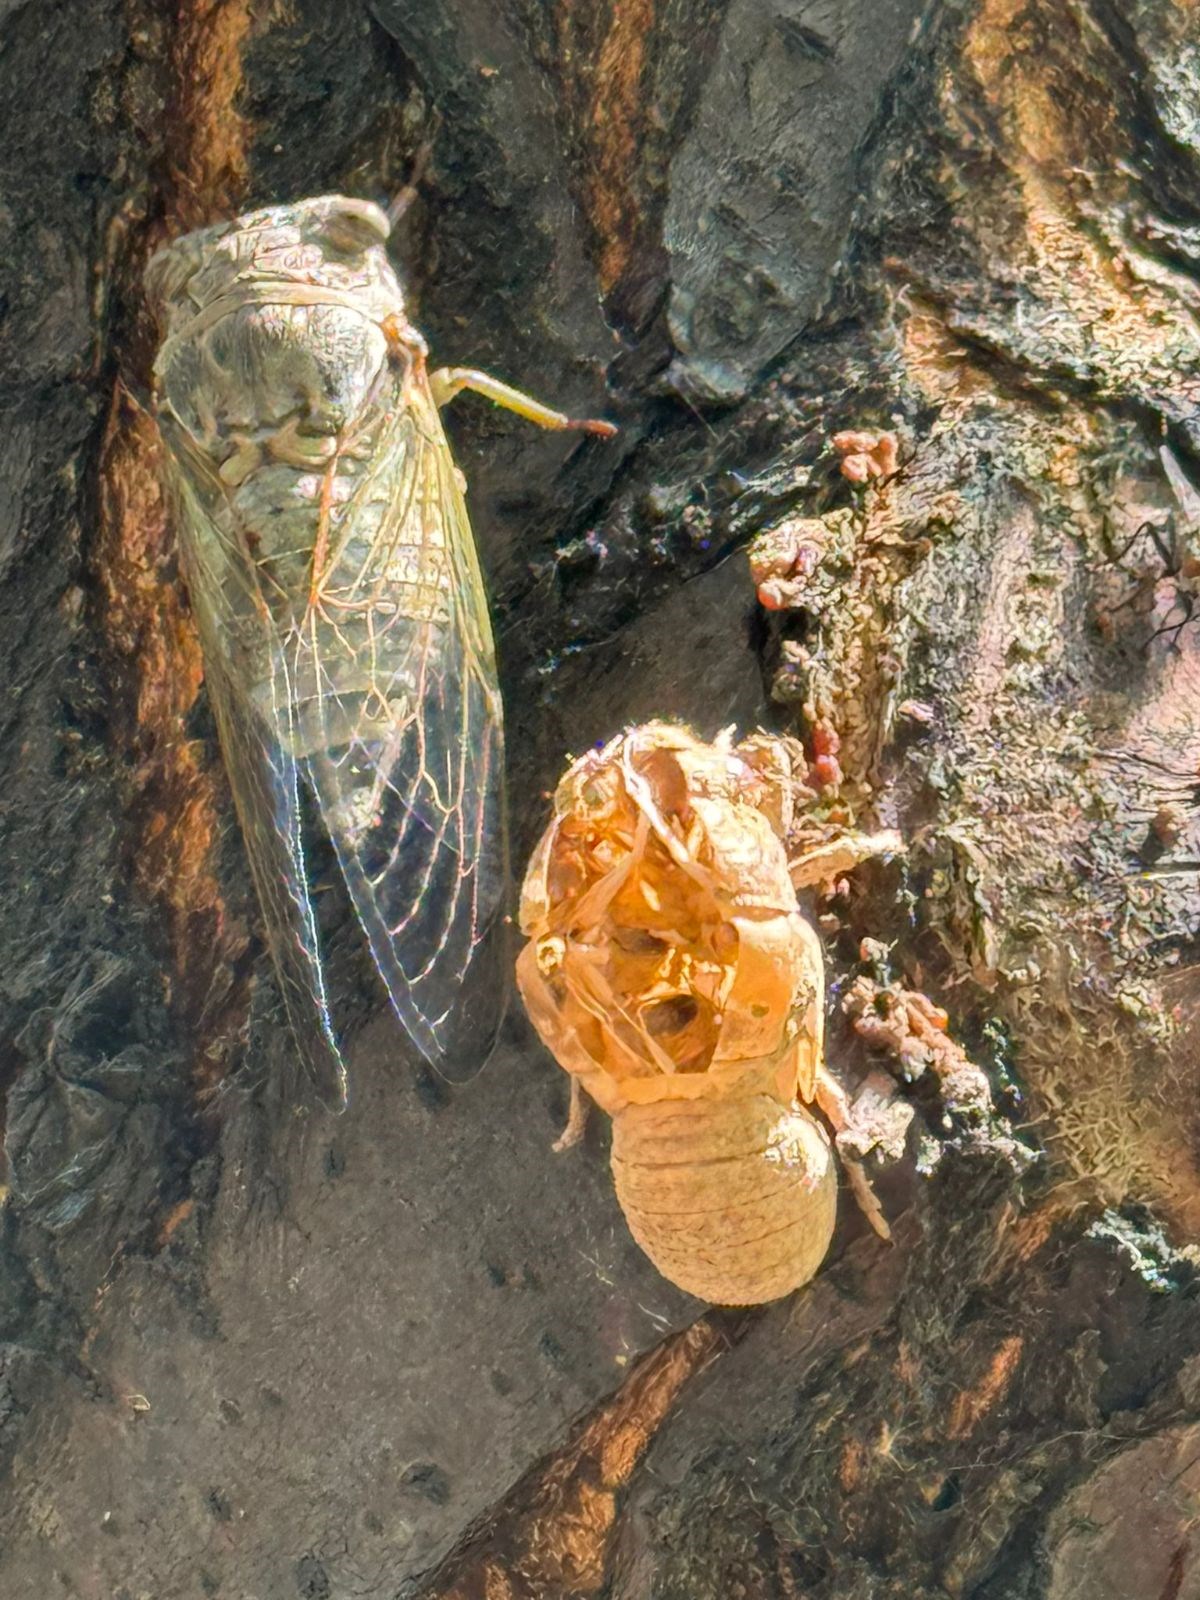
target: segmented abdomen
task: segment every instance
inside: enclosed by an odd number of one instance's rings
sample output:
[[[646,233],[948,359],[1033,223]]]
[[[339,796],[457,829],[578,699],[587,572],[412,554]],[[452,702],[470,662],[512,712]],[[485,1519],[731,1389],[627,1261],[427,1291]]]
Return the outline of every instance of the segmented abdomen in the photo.
[[[685,1290],[717,1304],[756,1304],[787,1295],[814,1275],[825,1255],[834,1229],[837,1181],[833,1157],[825,1131],[799,1104],[785,1105],[765,1094],[626,1105],[614,1116],[611,1164],[617,1195],[634,1238],[665,1276]]]

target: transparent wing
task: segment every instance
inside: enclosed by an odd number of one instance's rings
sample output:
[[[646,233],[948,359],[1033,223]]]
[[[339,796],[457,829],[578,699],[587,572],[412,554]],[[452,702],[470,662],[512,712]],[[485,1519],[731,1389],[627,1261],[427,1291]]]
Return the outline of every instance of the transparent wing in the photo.
[[[299,767],[294,755],[293,697],[282,671],[282,656],[269,648],[274,629],[259,592],[257,571],[239,542],[223,532],[206,510],[203,494],[194,491],[211,474],[202,459],[193,461],[194,475],[176,471],[179,541],[204,655],[206,687],[217,723],[221,747],[287,1015],[303,1063],[325,1104],[338,1111],[346,1105],[346,1071],[330,1018],[302,844]],[[280,666],[268,689],[273,714],[265,717],[254,704],[243,654],[262,660],[273,654]],[[176,430],[172,438],[178,462],[192,456],[186,438]]]
[[[312,601],[285,652],[287,680],[300,690],[300,725],[304,762],[372,952],[399,1016],[423,1054],[440,1073],[455,1080],[473,1075],[486,1061],[504,1010],[507,991],[506,860],[501,706],[483,585],[462,494],[435,407],[422,381],[410,381],[366,455],[369,465],[347,500],[330,512],[328,531],[314,564]]]
[[[222,749],[287,1014],[305,1066],[324,1103],[336,1111],[345,1108],[348,1077],[331,1021],[319,951],[317,924],[308,889],[302,839],[298,765],[247,709],[220,666],[206,669],[206,682],[217,721]]]

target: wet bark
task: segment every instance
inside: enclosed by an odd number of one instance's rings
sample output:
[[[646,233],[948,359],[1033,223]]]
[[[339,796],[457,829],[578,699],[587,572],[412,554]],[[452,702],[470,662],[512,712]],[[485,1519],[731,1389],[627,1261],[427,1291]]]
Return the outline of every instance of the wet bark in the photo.
[[[0,1590],[11,1595],[825,1597],[1196,1596],[1200,1338],[1190,1240],[1200,1219],[1195,895],[1200,484],[1200,19],[1188,0],[652,0],[251,4],[251,0],[84,0],[70,7],[0,4],[4,192],[0,215],[1,1028],[7,1198],[0,1216]],[[515,857],[525,859],[566,756],[646,716],[837,734],[844,814],[906,836],[903,863],[866,870],[816,910],[828,939],[831,1053],[850,1074],[872,1064],[839,1006],[867,936],[889,946],[894,977],[934,998],[1038,1158],[1022,1172],[963,1118],[946,1125],[925,1095],[907,1161],[880,1179],[895,1243],[877,1243],[847,1207],[829,1264],[806,1291],[758,1313],[709,1312],[662,1283],[632,1245],[610,1191],[602,1132],[554,1157],[566,1085],[515,1011],[488,1071],[451,1091],[409,1058],[315,838],[314,875],[355,1093],[336,1122],[306,1099],[272,990],[158,483],[141,270],[164,238],[249,205],[334,190],[390,199],[426,143],[432,154],[395,251],[436,358],[486,367],[564,406],[620,420],[618,443],[563,442],[464,399],[451,422],[494,604],[508,717]],[[895,433],[901,468],[889,483],[854,484],[830,441],[847,428]],[[761,534],[811,547],[774,610],[757,604],[745,548]]]

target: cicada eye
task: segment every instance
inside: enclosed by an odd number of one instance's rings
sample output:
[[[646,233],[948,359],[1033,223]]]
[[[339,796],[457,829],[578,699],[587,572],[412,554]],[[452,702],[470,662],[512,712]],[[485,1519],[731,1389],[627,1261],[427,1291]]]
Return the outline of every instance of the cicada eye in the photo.
[[[333,250],[344,255],[357,255],[371,248],[385,245],[390,233],[390,224],[384,212],[372,202],[336,196],[331,202],[322,225],[323,238]]]

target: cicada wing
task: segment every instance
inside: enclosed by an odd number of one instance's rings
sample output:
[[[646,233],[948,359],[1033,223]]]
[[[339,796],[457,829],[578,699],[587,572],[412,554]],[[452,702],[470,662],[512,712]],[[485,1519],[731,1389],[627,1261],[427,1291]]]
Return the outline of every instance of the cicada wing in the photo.
[[[193,613],[201,636],[206,688],[216,721],[221,748],[287,1017],[304,1067],[324,1104],[340,1112],[348,1098],[346,1069],[332,1025],[320,957],[316,919],[308,889],[301,830],[300,771],[294,754],[293,701],[282,654],[272,646],[273,628],[256,592],[257,575],[252,562],[206,513],[205,501],[178,466],[174,478],[179,540]],[[238,641],[257,634],[256,660],[273,662],[271,681],[253,698],[238,669]],[[176,463],[189,459],[185,441],[175,439]]]
[[[423,751],[417,726],[398,727],[390,740],[369,735],[309,758],[308,770],[360,920],[395,1009],[418,1048],[436,1070],[453,1081],[469,1078],[485,1064],[503,1016],[507,989],[504,861],[502,848],[501,743],[499,724],[488,719],[475,684],[462,684],[464,720],[472,725],[472,745],[453,751],[434,733]],[[368,764],[375,773],[377,791],[370,818],[353,813],[363,794],[353,772]],[[436,719],[439,703],[431,696],[419,716]]]
[[[206,682],[216,717],[221,745],[286,1013],[305,1067],[324,1105],[340,1112],[347,1103],[347,1073],[332,1023],[319,949],[316,917],[308,890],[302,836],[299,768],[283,739],[255,712],[246,707],[219,666],[206,671]],[[285,739],[288,701],[281,692],[277,698]]]
[[[372,529],[365,555],[348,522],[337,531],[336,556],[320,588],[327,621],[314,623],[301,646],[330,662],[296,660],[303,681],[324,686],[306,711],[305,764],[355,906],[396,1011],[419,1049],[441,1075],[461,1082],[484,1066],[503,1017],[509,986],[509,928],[505,916],[508,881],[503,775],[502,715],[486,601],[462,496],[433,403],[419,395],[398,411],[375,475],[355,495],[366,506],[383,498],[386,509]],[[314,738],[308,719],[319,719],[320,736]]]

